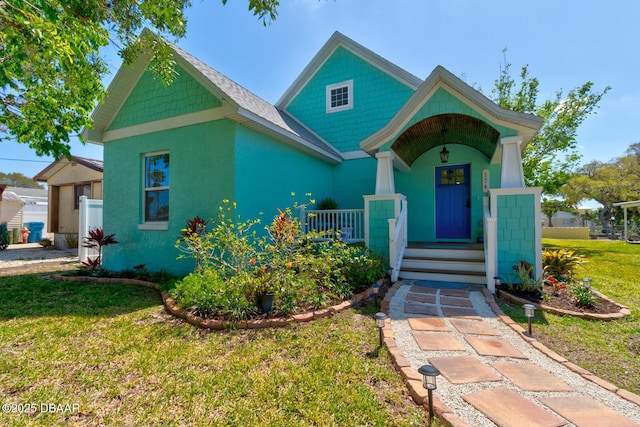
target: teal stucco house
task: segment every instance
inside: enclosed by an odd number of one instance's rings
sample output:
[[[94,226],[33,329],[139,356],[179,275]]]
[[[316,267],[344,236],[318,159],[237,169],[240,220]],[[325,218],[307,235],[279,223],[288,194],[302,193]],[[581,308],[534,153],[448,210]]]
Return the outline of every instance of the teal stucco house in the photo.
[[[493,290],[495,276],[510,277],[513,266],[523,259],[534,265],[537,277],[541,275],[540,189],[524,187],[521,152],[542,124],[540,118],[503,109],[439,65],[423,81],[336,31],[274,106],[179,48],[172,45],[177,74],[173,85],[166,87],[155,80],[145,57],[120,69],[109,86],[107,99],[93,111],[94,127],[83,131],[87,141],[104,145],[104,230],[116,234],[119,244],[105,248],[104,267],[114,270],[129,269],[143,262],[150,269],[187,273],[193,265],[185,260],[178,261],[174,243],[187,219],[197,216],[213,218],[222,199],[234,200],[243,219],[256,218],[261,211],[268,220],[281,208],[292,205],[291,193],[312,193],[316,201],[328,196],[338,201],[339,210],[313,213],[315,206],[306,206],[298,212],[306,226],[313,228],[340,228],[345,239],[360,241],[388,259],[395,277],[479,283]]]

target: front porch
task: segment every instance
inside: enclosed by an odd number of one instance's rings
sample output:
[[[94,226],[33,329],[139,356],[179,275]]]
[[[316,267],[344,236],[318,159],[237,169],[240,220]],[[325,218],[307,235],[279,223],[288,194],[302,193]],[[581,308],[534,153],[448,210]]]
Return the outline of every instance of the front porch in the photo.
[[[386,259],[392,270],[391,278],[394,282],[398,278],[455,282],[483,285],[495,293],[495,276],[508,280],[513,278],[512,268],[523,260],[535,266],[535,277],[542,277],[541,253],[540,188],[505,188],[501,189],[489,189],[483,201],[483,215],[482,226],[484,238],[483,244],[466,241],[447,242],[410,240],[411,234],[408,225],[408,202],[403,194],[385,194],[364,196],[365,209],[325,211],[308,211],[301,208],[300,221],[306,231],[310,230],[324,232],[325,238],[336,238],[335,231],[340,231],[340,238],[349,243],[364,242],[367,247]]]
[[[377,247],[376,251],[389,259],[389,263],[393,270],[393,278],[439,281],[481,285],[487,285],[486,273],[485,249],[482,243],[448,242],[430,242],[408,241],[405,225],[406,203],[398,197],[399,214],[391,219],[378,210],[372,214],[369,209],[310,210],[300,207],[300,221],[304,232],[314,231],[322,239],[331,239],[338,237],[349,244],[364,243],[369,247],[383,245],[384,248]],[[389,203],[389,208],[394,211],[395,197],[385,197]],[[380,219],[377,230],[372,230],[370,223]],[[375,243],[377,238],[381,240],[380,244]]]

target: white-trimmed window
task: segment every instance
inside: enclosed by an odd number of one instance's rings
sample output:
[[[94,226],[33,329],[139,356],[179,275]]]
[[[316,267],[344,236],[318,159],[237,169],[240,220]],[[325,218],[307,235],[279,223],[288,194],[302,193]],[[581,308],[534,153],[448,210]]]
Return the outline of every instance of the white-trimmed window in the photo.
[[[169,172],[170,168],[169,155],[168,151],[144,154],[144,223],[164,223],[168,222],[169,214]]]
[[[326,112],[330,113],[347,110],[353,108],[353,80],[343,82],[326,86]]]
[[[86,183],[84,184],[74,184],[74,209],[77,210],[79,209],[80,199],[81,196],[86,196],[87,198],[91,198],[91,183]]]

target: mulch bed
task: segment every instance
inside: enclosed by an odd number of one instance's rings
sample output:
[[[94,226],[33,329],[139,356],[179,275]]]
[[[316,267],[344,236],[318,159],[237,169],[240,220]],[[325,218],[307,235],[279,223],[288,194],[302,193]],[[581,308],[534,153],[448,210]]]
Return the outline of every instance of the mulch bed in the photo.
[[[507,286],[503,285],[498,288],[501,295],[506,299],[510,299],[509,296],[513,296],[524,302],[530,302],[539,306],[544,310],[555,312],[561,314],[577,315],[581,317],[593,318],[607,320],[606,318],[609,314],[613,319],[629,313],[628,309],[594,290],[595,304],[589,307],[578,305],[574,298],[573,292],[569,288],[557,289],[552,286],[546,285],[543,286],[542,293],[521,292],[516,290],[510,289]]]

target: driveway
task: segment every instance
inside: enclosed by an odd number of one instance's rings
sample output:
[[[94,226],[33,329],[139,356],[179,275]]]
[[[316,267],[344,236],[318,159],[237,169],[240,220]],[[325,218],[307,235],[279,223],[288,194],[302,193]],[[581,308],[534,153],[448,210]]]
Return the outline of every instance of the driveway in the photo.
[[[37,243],[31,244],[19,244],[9,245],[7,249],[0,251],[0,276],[37,273],[52,271],[69,270],[77,268],[78,260],[77,251],[72,252],[53,249],[46,250]]]

